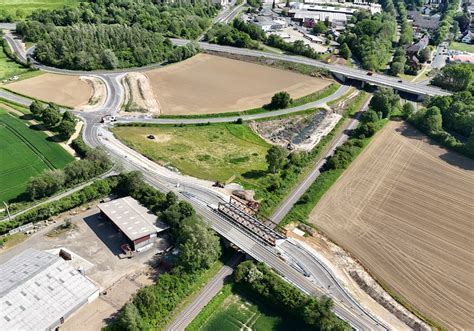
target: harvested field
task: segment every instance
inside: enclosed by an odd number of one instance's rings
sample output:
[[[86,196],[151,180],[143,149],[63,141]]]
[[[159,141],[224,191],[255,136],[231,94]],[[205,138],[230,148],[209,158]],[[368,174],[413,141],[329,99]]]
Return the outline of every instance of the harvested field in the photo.
[[[285,90],[290,93],[293,98],[298,98],[320,90],[329,85],[331,81],[312,77],[246,62],[205,54],[200,54],[188,60],[162,68],[153,70],[146,73],[150,80],[154,93],[157,97],[163,114],[170,115],[184,115],[218,113],[239,111],[259,107],[270,102],[271,97],[277,92]]]
[[[5,87],[17,93],[42,100],[70,107],[77,107],[88,103],[93,93],[92,87],[86,82],[81,80],[79,76],[73,76],[53,74],[48,73],[46,74],[29,79],[20,81],[6,85]]]
[[[468,159],[431,144],[417,131],[401,122],[390,122],[386,126],[323,197],[313,211],[309,219],[330,238],[352,253],[381,282],[396,293],[401,299],[429,318],[450,329],[469,329],[473,324],[474,280],[473,276],[474,250],[473,221],[474,207],[474,161]]]

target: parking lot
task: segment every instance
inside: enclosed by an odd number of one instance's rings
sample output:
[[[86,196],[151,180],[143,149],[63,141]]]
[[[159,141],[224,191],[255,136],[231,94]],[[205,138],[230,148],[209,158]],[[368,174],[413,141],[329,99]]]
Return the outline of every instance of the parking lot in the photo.
[[[85,260],[84,265],[85,273],[101,290],[100,297],[80,310],[63,324],[60,329],[73,330],[97,330],[102,328],[108,319],[112,317],[131,297],[141,287],[152,284],[159,272],[160,256],[157,255],[158,249],[164,249],[168,244],[165,239],[158,241],[152,249],[135,255],[131,258],[119,259],[121,251],[120,245],[125,242],[123,235],[110,223],[99,217],[99,209],[95,206],[86,210],[79,210],[77,215],[64,215],[56,220],[57,222],[42,229],[23,242],[6,251],[0,251],[0,265],[29,247],[42,250],[52,250],[60,248],[65,248]],[[52,231],[62,223],[65,217],[70,217],[73,227],[66,232],[52,235]]]

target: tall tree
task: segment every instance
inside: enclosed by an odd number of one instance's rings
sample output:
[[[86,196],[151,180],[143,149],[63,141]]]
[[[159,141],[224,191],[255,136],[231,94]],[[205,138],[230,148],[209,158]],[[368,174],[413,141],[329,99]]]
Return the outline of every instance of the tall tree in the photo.
[[[273,145],[269,150],[268,150],[266,155],[266,159],[268,166],[269,171],[272,173],[276,173],[284,166],[286,158],[286,153],[284,149],[282,147]]]

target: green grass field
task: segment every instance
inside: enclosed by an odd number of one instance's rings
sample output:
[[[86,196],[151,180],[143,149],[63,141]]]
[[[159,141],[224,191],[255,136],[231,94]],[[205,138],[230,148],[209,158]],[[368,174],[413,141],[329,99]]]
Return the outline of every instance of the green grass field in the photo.
[[[32,12],[39,9],[47,9],[49,10],[61,8],[66,5],[69,6],[75,6],[79,4],[79,0],[0,0],[0,15],[3,16],[8,15],[12,15],[14,19],[20,19],[24,18]]]
[[[223,291],[214,298],[211,302],[197,317],[186,330],[189,331],[197,330],[204,331],[218,331],[222,330],[231,331],[250,330],[263,331],[279,330],[292,331],[292,330],[305,331],[311,329],[301,321],[297,321],[294,317],[275,311],[256,296],[241,290],[230,289],[228,284]]]
[[[474,45],[472,44],[468,44],[457,42],[452,42],[450,46],[449,47],[450,50],[466,51],[467,52],[474,53]]]
[[[29,71],[28,68],[26,68],[20,65],[9,58],[7,56],[4,52],[3,49],[0,49],[0,81],[6,79],[7,79],[13,76],[18,75],[18,76],[24,74]]]
[[[157,162],[171,165],[177,168],[183,173],[199,178],[224,182],[234,176],[237,180],[247,177],[246,173],[261,172],[267,169],[265,158],[269,145],[262,139],[251,131],[246,125],[230,124],[211,124],[209,125],[167,126],[141,127],[117,127],[113,129],[114,135],[129,146]],[[146,137],[152,133],[156,139],[152,140]]]
[[[26,184],[31,176],[35,176],[45,169],[49,169],[62,168],[74,158],[69,154],[57,143],[47,140],[47,136],[42,132],[29,128],[28,123],[0,109],[0,201],[7,201],[12,199],[24,192]]]

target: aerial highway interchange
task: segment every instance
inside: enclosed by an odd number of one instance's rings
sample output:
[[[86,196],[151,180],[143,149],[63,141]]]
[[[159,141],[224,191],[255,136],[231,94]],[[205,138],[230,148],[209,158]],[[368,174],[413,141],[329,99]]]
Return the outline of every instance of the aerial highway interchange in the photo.
[[[107,99],[103,106],[90,112],[76,112],[76,116],[83,118],[85,125],[83,140],[92,147],[103,147],[117,164],[130,171],[137,170],[142,172],[146,181],[161,191],[174,191],[183,199],[189,201],[203,218],[207,220],[215,231],[255,259],[268,265],[288,281],[308,294],[317,295],[327,295],[334,299],[335,305],[334,312],[342,319],[346,320],[356,330],[391,329],[388,325],[358,303],[340,283],[330,269],[314,255],[305,248],[292,240],[283,240],[275,247],[270,247],[251,234],[229,222],[214,211],[218,203],[229,199],[223,193],[211,187],[206,181],[190,180],[158,165],[115,139],[108,129],[108,125],[100,122],[104,116],[116,116],[119,122],[147,122],[161,124],[191,124],[213,122],[234,122],[238,117],[221,117],[201,119],[153,119],[149,118],[133,119],[117,116],[124,98],[123,86],[118,81],[126,70],[116,72],[100,71],[86,74],[92,74],[104,81],[107,91]],[[307,64],[328,70],[340,79],[349,78],[380,86],[391,87],[397,90],[423,96],[445,95],[450,94],[434,87],[399,81],[395,78],[379,74],[369,75],[363,70],[327,64],[317,61],[289,55],[283,55],[217,45],[200,42],[199,46],[205,51],[220,52]],[[279,222],[319,174],[319,170],[325,162],[324,157],[299,186],[282,204],[272,217],[275,222]],[[333,95],[312,103],[293,108],[255,115],[239,116],[244,120],[271,117],[316,107],[341,96],[347,91],[347,86],[342,85]],[[329,156],[348,138],[346,130],[356,128],[359,117],[355,117],[327,151],[325,156]],[[19,59],[26,61],[28,56],[11,35],[6,35],[5,38]],[[30,99],[1,90],[0,97],[27,106],[31,103]],[[66,74],[82,75],[81,72],[53,68],[34,63],[33,65],[41,70]],[[182,45],[188,42],[184,40],[172,40],[175,44]],[[2,26],[13,30],[14,25]],[[361,110],[368,106],[368,100]]]

